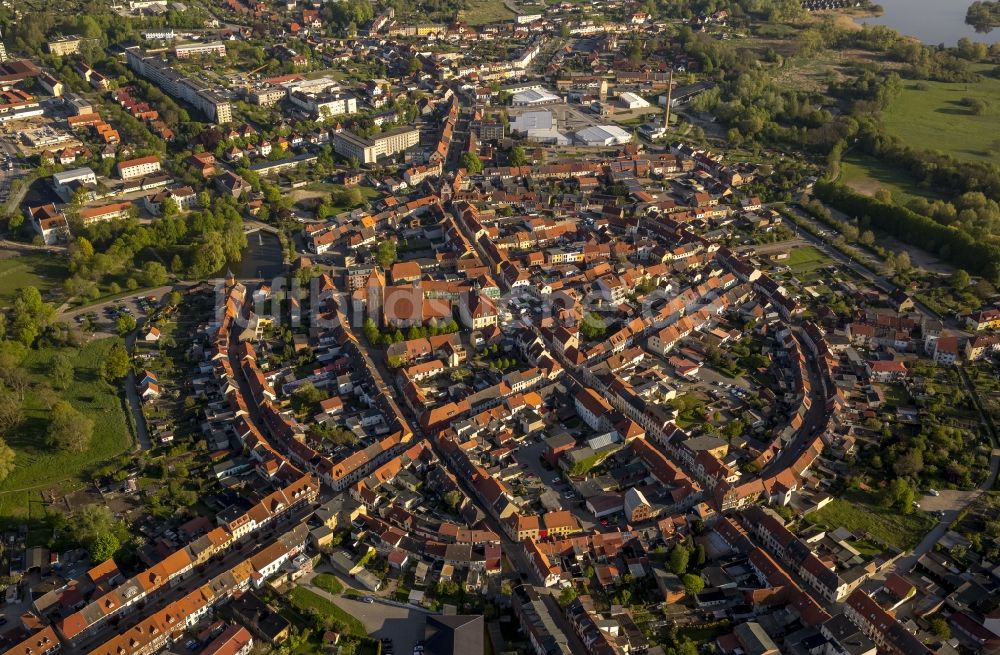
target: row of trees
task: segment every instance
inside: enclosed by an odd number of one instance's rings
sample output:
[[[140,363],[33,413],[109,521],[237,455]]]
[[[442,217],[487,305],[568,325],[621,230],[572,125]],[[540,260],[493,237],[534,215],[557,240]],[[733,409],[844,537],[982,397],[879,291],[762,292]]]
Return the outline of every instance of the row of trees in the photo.
[[[950,263],[985,277],[994,284],[1000,283],[1000,246],[986,243],[959,229],[941,224],[926,216],[918,214],[910,209],[861,195],[842,185],[826,181],[819,181],[814,188],[816,196],[850,216],[867,218],[873,227],[888,233],[903,241],[937,254]]]

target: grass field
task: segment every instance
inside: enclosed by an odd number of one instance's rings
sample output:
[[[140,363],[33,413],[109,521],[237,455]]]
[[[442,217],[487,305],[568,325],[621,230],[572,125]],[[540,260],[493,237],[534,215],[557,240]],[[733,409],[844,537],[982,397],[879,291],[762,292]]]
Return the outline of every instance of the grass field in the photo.
[[[780,264],[788,266],[794,275],[801,276],[811,273],[817,269],[833,263],[833,260],[816,248],[812,246],[803,246],[791,250],[787,259],[780,261]]]
[[[884,542],[902,549],[913,548],[932,527],[934,522],[924,513],[917,511],[905,516],[893,509],[885,509],[879,506],[875,495],[851,489],[821,509],[806,516],[803,521],[829,529],[843,527],[854,532],[867,532]]]
[[[93,419],[94,429],[89,449],[82,453],[53,453],[42,444],[48,423],[48,408],[38,390],[46,381],[46,374],[58,349],[44,349],[30,352],[24,364],[33,386],[25,395],[24,408],[25,420],[21,427],[6,439],[15,452],[15,471],[0,484],[0,521],[44,518],[44,509],[41,503],[41,490],[48,487],[67,487],[79,483],[88,469],[124,451],[132,445],[121,400],[116,391],[99,380],[99,369],[113,340],[107,339],[89,343],[78,351],[71,349],[63,350],[73,358],[76,368],[75,379],[67,390],[53,392]]]
[[[330,601],[314,592],[302,587],[296,587],[287,594],[287,599],[298,611],[306,613],[310,610],[314,610],[325,616],[329,616],[341,623],[344,627],[344,633],[353,636],[364,637],[368,634],[362,622],[345,611]]]
[[[458,12],[457,20],[473,26],[482,25],[494,22],[510,20],[514,18],[514,13],[509,10],[501,0],[471,0],[468,4],[467,8]]]
[[[843,157],[841,164],[841,174],[838,181],[860,193],[869,196],[874,196],[878,190],[884,188],[890,192],[895,203],[904,206],[916,198],[924,198],[930,201],[943,198],[932,190],[919,187],[907,173],[877,158],[857,152],[851,152]]]
[[[326,573],[321,573],[314,576],[312,580],[312,584],[332,594],[338,594],[342,593],[344,588],[343,585],[335,575]]]
[[[31,286],[37,287],[48,300],[49,292],[62,292],[57,283],[66,277],[65,267],[59,258],[45,254],[23,254],[19,252],[4,251],[0,253],[0,304],[9,305],[18,289]]]
[[[923,81],[926,90],[921,90],[916,83],[906,83],[903,92],[883,117],[888,133],[902,137],[910,146],[944,152],[964,160],[988,160],[1000,164],[1000,131],[997,126],[1000,119],[1000,79],[984,74],[981,82],[973,84]],[[960,103],[965,97],[982,99],[989,105],[984,115],[974,115]],[[989,67],[983,65],[978,72],[985,73]]]

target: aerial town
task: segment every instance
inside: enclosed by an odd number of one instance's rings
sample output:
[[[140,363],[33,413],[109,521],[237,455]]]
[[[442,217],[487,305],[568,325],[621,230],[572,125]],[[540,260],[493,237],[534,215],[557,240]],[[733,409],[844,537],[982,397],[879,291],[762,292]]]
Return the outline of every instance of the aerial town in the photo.
[[[1000,2],[980,1],[912,22],[907,2],[852,0],[2,0],[0,16],[0,653],[15,655],[966,655],[1000,653],[1000,35]]]

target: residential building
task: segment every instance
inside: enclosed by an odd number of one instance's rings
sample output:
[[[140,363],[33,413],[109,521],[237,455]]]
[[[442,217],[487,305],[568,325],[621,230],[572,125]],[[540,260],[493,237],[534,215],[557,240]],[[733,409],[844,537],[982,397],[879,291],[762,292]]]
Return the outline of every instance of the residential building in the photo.
[[[52,40],[47,43],[47,48],[50,53],[56,56],[65,56],[77,53],[79,52],[83,39],[77,36],[64,36],[59,38]]]
[[[117,168],[120,178],[125,180],[141,178],[154,173],[160,171],[161,165],[159,158],[155,156],[147,156],[145,157],[122,161],[117,164]]]
[[[384,157],[388,157],[402,152],[419,143],[419,131],[416,127],[404,126],[368,138],[364,138],[349,132],[343,131],[334,135],[333,144],[336,153],[347,158],[354,157],[360,164],[371,164]]]
[[[226,55],[226,44],[220,41],[213,42],[193,43],[174,46],[174,50],[175,56],[179,59],[190,58],[188,57],[212,54],[221,57]]]
[[[199,80],[185,77],[174,71],[168,64],[158,57],[146,55],[137,45],[126,49],[127,64],[133,71],[157,85],[172,97],[189,103],[218,124],[232,122],[232,107],[229,101],[213,91],[209,85]]]

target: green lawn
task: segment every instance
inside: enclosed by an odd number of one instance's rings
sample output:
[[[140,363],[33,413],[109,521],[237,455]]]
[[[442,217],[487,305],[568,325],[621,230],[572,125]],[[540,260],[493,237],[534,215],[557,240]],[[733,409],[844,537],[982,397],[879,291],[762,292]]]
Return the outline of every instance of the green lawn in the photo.
[[[18,289],[31,286],[37,287],[48,300],[50,291],[62,294],[58,283],[67,276],[65,266],[60,258],[46,254],[27,254],[17,253],[10,257],[0,258],[0,304],[9,305],[13,300]]]
[[[813,272],[817,269],[833,263],[833,260],[818,249],[812,246],[803,246],[790,250],[788,259],[780,260],[779,264],[787,265],[796,276]]]
[[[839,527],[843,527],[854,532],[867,532],[886,543],[902,549],[913,548],[933,526],[934,522],[925,514],[917,510],[908,515],[901,515],[895,510],[878,507],[876,495],[856,490],[850,490],[821,509],[806,516],[803,521],[831,530]]]
[[[326,573],[319,573],[312,580],[312,584],[332,594],[339,594],[343,592],[343,585],[335,575]]]
[[[942,198],[932,190],[919,187],[905,171],[894,167],[889,163],[853,150],[842,158],[840,182],[860,193],[869,196],[874,196],[879,189],[884,188],[890,192],[895,203],[903,206],[920,197],[931,201]]]
[[[941,151],[965,160],[987,160],[1000,163],[1000,149],[991,146],[1000,144],[1000,131],[997,126],[1000,119],[1000,80],[987,74],[990,66],[979,66],[983,79],[976,84],[932,82],[920,82],[927,90],[920,90],[917,83],[907,82],[901,95],[883,116],[888,133],[897,135],[914,147]],[[989,105],[984,115],[974,115],[959,103],[965,97],[982,99]]]
[[[459,11],[457,19],[470,25],[475,26],[496,22],[511,20],[514,18],[514,14],[505,5],[501,0],[470,0],[467,5],[466,9]]]
[[[296,587],[289,592],[287,596],[288,601],[300,612],[316,611],[323,615],[331,617],[343,625],[345,634],[355,636],[364,637],[368,634],[362,622],[345,611],[330,601],[314,592],[302,587]]]
[[[34,385],[24,397],[25,420],[21,427],[6,439],[15,452],[15,471],[0,484],[0,522],[7,519],[19,520],[40,519],[44,516],[44,508],[41,503],[40,490],[49,486],[71,486],[85,479],[88,470],[132,447],[132,442],[120,397],[117,391],[100,380],[99,369],[113,340],[107,339],[89,343],[79,350],[64,349],[72,357],[76,366],[75,380],[67,390],[53,392],[93,419],[94,429],[89,449],[82,453],[56,453],[50,451],[42,444],[48,423],[48,408],[38,391],[44,383],[53,358],[59,350],[53,349],[31,350],[23,366]]]

